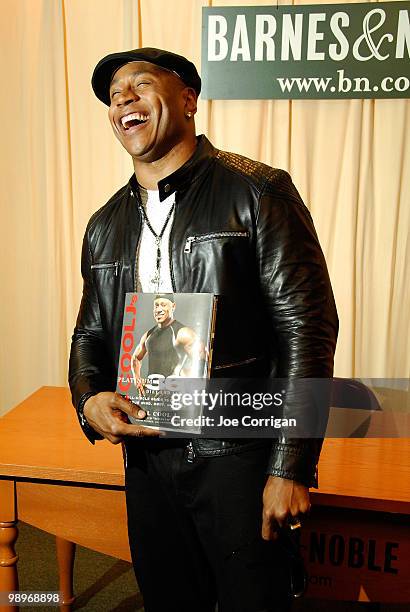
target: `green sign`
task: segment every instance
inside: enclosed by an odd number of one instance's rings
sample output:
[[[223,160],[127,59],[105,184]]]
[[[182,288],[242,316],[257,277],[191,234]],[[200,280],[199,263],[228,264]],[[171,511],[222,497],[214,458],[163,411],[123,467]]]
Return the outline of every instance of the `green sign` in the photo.
[[[397,2],[292,6],[226,7],[203,8],[202,45],[202,61],[203,97],[207,99],[246,99],[403,98],[410,97],[410,1]]]

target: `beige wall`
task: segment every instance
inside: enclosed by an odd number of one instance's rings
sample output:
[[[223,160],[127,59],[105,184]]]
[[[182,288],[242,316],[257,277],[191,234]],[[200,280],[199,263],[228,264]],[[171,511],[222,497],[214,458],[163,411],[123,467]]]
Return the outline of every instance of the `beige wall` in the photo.
[[[93,95],[89,80],[96,61],[109,52],[140,46],[157,46],[185,54],[200,66],[201,6],[206,5],[273,4],[265,1],[137,0],[0,0],[1,73],[3,82],[1,176],[2,279],[0,365],[0,415],[41,385],[65,385],[70,339],[81,294],[79,260],[82,236],[87,220],[132,173],[130,160],[111,134],[104,106]],[[216,145],[288,169],[313,215],[328,262],[339,311],[341,325],[335,373],[341,376],[408,377],[410,373],[410,296],[408,279],[410,208],[409,134],[410,106],[409,100],[321,101],[200,101],[197,119],[198,132],[206,132]]]

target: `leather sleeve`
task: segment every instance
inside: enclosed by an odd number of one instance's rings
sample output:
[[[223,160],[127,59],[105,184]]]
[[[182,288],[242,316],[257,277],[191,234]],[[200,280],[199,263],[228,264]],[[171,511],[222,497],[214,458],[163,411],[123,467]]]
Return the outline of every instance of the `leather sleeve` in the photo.
[[[99,392],[105,390],[104,362],[103,358],[105,351],[104,333],[102,328],[98,301],[92,276],[91,264],[92,260],[88,237],[88,228],[83,242],[81,266],[83,281],[83,295],[72,339],[69,367],[69,383],[71,391],[73,404],[76,409],[80,424],[86,436],[92,442],[103,438],[90,427],[82,413],[83,405],[90,396]]]
[[[281,170],[273,170],[262,192],[257,217],[256,250],[263,297],[272,327],[270,340],[278,355],[277,360],[272,369],[275,376],[288,379],[301,378],[331,378],[333,373],[333,359],[338,329],[338,318],[326,265],[309,211],[303,203],[288,174]],[[322,443],[322,439],[293,439],[283,436],[274,442],[267,473],[297,481],[307,486],[317,486],[316,470]],[[303,409],[310,410],[307,402]],[[287,417],[285,406],[283,416]]]

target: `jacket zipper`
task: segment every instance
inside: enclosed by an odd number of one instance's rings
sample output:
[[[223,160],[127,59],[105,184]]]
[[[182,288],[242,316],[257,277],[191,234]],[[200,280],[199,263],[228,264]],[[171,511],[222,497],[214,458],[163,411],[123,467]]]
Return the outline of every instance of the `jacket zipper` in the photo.
[[[138,283],[137,272],[138,269],[137,264],[137,258],[141,236],[142,221],[138,206],[137,207],[137,211],[140,218],[140,229],[137,240],[135,251],[135,256],[133,274],[133,289],[135,293],[138,291],[137,287]],[[134,198],[136,201],[140,196],[139,191],[137,196],[132,189],[130,189],[131,194]]]
[[[91,264],[91,269],[109,269],[114,268],[115,270],[115,276],[119,276],[118,275],[119,262],[113,262],[111,263],[107,263]]]
[[[192,440],[187,444],[186,449],[186,454],[187,462],[192,463],[193,463],[196,457],[195,451]]]
[[[223,364],[218,366],[214,366],[212,369],[217,370],[234,367],[235,366],[246,365],[250,363],[252,363],[262,358],[261,357],[261,356],[257,357],[253,357],[236,362],[232,362],[227,364]]]
[[[169,258],[169,262],[171,282],[173,292],[176,292],[176,290],[174,274],[172,258],[172,248],[173,230],[176,216],[177,212],[178,202],[178,194],[179,193],[175,192],[175,203],[174,212],[172,218],[170,231],[169,236],[168,250]]]
[[[227,237],[248,237],[250,232],[244,231],[222,231],[218,232],[210,233],[187,237],[184,248],[184,253],[191,253],[191,249],[193,243],[210,241],[220,239]]]

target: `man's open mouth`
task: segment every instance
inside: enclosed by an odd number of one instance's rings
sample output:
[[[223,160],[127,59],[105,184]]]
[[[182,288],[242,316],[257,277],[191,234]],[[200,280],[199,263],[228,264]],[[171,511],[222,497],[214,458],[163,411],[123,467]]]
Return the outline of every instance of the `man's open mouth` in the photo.
[[[124,130],[126,131],[133,127],[146,123],[149,119],[149,115],[142,113],[136,112],[123,116],[121,119],[121,124]]]

